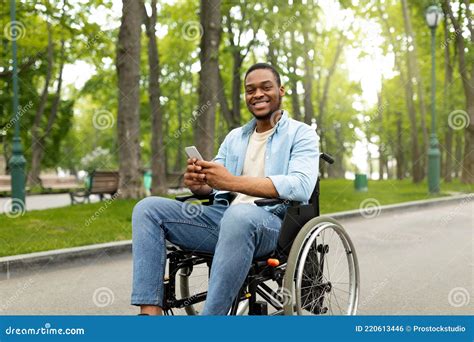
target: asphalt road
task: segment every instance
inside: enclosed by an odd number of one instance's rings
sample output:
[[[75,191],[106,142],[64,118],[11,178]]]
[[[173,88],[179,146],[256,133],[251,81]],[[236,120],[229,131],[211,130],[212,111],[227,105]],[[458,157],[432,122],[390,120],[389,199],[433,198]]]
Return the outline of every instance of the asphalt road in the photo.
[[[472,201],[379,215],[375,217],[344,220],[343,224],[354,242],[359,259],[361,279],[359,314],[368,315],[474,315],[474,275],[473,270],[474,206]],[[18,275],[8,280],[0,281],[0,314],[79,315],[97,314],[114,315],[137,314],[137,309],[129,305],[131,282],[131,255],[125,255],[110,257],[104,254],[94,260],[80,261],[54,268]]]

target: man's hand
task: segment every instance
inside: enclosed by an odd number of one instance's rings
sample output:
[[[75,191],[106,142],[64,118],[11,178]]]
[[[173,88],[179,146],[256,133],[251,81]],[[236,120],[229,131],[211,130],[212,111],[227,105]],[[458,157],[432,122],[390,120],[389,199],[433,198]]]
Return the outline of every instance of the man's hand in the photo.
[[[205,174],[201,172],[203,167],[196,165],[197,159],[193,158],[187,160],[187,166],[186,171],[184,174],[184,183],[194,194],[203,195],[208,194],[213,190],[206,184],[205,180]]]
[[[235,176],[230,173],[224,166],[218,163],[214,162],[201,161],[197,161],[195,166],[203,169],[200,169],[201,175],[206,175],[202,179],[211,187],[215,189],[222,190],[233,191],[233,186],[235,183]]]

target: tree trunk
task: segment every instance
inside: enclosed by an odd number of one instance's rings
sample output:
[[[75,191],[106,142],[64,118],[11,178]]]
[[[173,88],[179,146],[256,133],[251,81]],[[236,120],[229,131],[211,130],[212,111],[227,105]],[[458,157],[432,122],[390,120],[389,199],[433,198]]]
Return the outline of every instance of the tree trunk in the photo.
[[[406,36],[411,40],[411,45],[412,49],[408,49],[407,53],[408,63],[408,72],[410,80],[413,79],[412,76],[416,79],[417,87],[417,95],[420,112],[420,120],[422,132],[422,142],[419,161],[420,163],[420,177],[424,178],[427,162],[428,140],[428,132],[426,122],[426,107],[423,86],[423,82],[417,60],[417,49],[415,37],[412,26],[410,15],[410,10],[406,0],[402,0],[402,7],[404,22]]]
[[[175,172],[182,171],[182,164],[183,166],[182,157],[184,152],[183,147],[183,138],[182,133],[178,138],[178,151],[176,154],[176,160],[175,164],[174,169]],[[177,91],[178,95],[177,102],[176,100],[177,105],[178,123],[178,128],[177,132],[182,132],[183,129],[182,120],[183,113],[181,97],[182,97],[181,87],[179,87]]]
[[[291,79],[291,100],[292,106],[293,116],[296,120],[303,121],[304,119],[301,112],[298,93],[297,94],[297,89],[298,79],[296,73],[297,66],[296,61],[296,55],[295,51],[296,47],[294,35],[294,31],[291,29],[291,44],[292,50],[288,59],[290,66],[289,70],[291,74],[290,81]]]
[[[411,134],[412,156],[412,175],[414,184],[422,181],[423,177],[423,173],[422,168],[425,163],[423,161],[425,157],[419,152],[418,137],[418,133],[416,112],[413,99],[414,97],[413,85],[412,81],[414,77],[413,55],[408,48],[407,51],[407,79],[405,83],[405,88],[407,101],[408,113],[411,125]],[[408,18],[406,0],[402,0],[402,6],[404,18],[405,30],[407,33],[407,20]]]
[[[314,108],[312,102],[312,89],[314,76],[313,71],[313,66],[309,56],[309,48],[310,44],[307,29],[303,28],[304,46],[304,53],[303,55],[305,72],[303,84],[304,92],[304,97],[303,101],[304,107],[304,123],[311,125],[311,119],[314,118]],[[322,122],[318,122],[318,126],[321,127]],[[320,132],[321,141],[322,140],[322,136]]]
[[[397,115],[397,138],[396,159],[396,175],[397,179],[401,180],[404,179],[404,160],[403,143],[404,145],[402,134],[403,134],[402,123],[402,114],[398,112]]]
[[[138,198],[143,196],[144,192],[141,179],[140,134],[139,99],[140,61],[140,40],[142,17],[142,10],[140,2],[135,0],[123,0],[122,17],[118,40],[116,65],[118,76],[118,91],[119,89],[117,124],[117,131],[119,158],[119,172],[120,176],[119,189],[120,196],[124,198]]]
[[[458,134],[455,135],[456,139],[455,140],[456,145],[455,148],[455,157],[456,161],[461,161],[462,160],[463,142],[462,135],[458,133]],[[454,174],[455,178],[459,178],[461,173],[461,165],[463,165],[459,162],[456,162],[455,165],[454,171],[455,175]]]
[[[196,115],[199,118],[196,120],[195,139],[196,145],[205,160],[209,160],[213,158],[214,154],[215,118],[219,79],[218,59],[221,25],[221,0],[201,0],[201,9],[200,18],[203,29],[203,34],[201,40],[200,62],[201,66],[200,75],[199,98],[199,107]]]
[[[444,54],[445,77],[444,84],[443,100],[444,104],[444,112],[448,114],[451,110],[451,98],[452,94],[451,89],[451,85],[453,81],[453,67],[451,62],[450,43],[450,35],[447,24],[446,20],[443,21],[444,37],[446,43]],[[445,166],[443,170],[444,180],[448,183],[452,181],[453,148],[453,129],[447,124],[445,132],[445,144],[444,149],[445,159]]]
[[[345,39],[341,32],[341,36],[338,43],[334,57],[328,70],[328,72],[324,82],[322,94],[320,94],[318,110],[318,119],[317,119],[319,131],[320,139],[320,144],[323,151],[326,147],[326,143],[324,131],[325,117],[325,113],[327,106],[329,97],[329,93],[331,81],[336,69],[338,61],[342,53],[343,48],[345,41]]]
[[[464,153],[463,157],[461,181],[467,184],[474,184],[474,95],[474,68],[473,64],[466,60],[466,49],[463,34],[456,34],[455,37],[456,46],[458,51],[459,71],[462,80],[465,96],[467,117],[461,117],[460,119],[466,122],[466,128],[464,131]],[[455,18],[451,8],[449,0],[445,0],[444,5],[453,26],[456,32],[462,32],[460,20]],[[470,34],[470,45],[472,46],[474,42],[474,33],[472,27],[472,17],[469,8],[469,2],[465,0],[466,12],[466,18]]]
[[[162,115],[160,103],[160,67],[155,30],[157,18],[156,4],[156,0],[151,0],[151,15],[149,18],[143,3],[142,5],[147,37],[148,37],[148,53],[149,75],[149,90],[148,88],[152,127],[151,142],[151,150],[152,154],[151,158],[152,180],[152,195],[159,195],[166,194],[168,188],[166,178],[165,159],[163,139],[163,132]]]
[[[52,32],[50,23],[48,20],[47,25],[48,36],[47,59],[47,67],[44,87],[42,92],[37,110],[35,114],[32,130],[31,129],[32,134],[31,151],[32,149],[31,166],[27,182],[29,186],[34,186],[40,183],[39,178],[41,167],[42,151],[43,147],[41,143],[41,123],[48,97],[48,88],[52,76],[54,44],[52,40]]]
[[[452,159],[453,161],[452,155],[453,135],[453,131],[452,129],[448,127],[445,134],[445,144],[444,148],[445,152],[445,163],[443,171],[444,180],[448,183],[452,181]]]
[[[378,95],[378,102],[377,111],[378,115],[376,119],[377,119],[378,125],[379,131],[378,129],[379,141],[378,149],[379,157],[378,165],[379,167],[379,180],[383,180],[385,161],[385,157],[384,159],[385,153],[384,149],[383,136],[384,133],[383,128],[383,111],[384,107],[382,103],[382,96],[383,90],[382,88],[380,92]],[[383,79],[381,83],[383,84]]]
[[[233,66],[232,89],[232,125],[228,128],[232,129],[240,126],[241,118],[241,112],[240,108],[242,83],[241,78],[241,68],[243,61],[242,55],[241,54],[240,49],[236,48],[233,54]]]
[[[416,114],[413,99],[413,90],[411,78],[406,76],[403,69],[398,55],[395,53],[395,64],[400,73],[400,82],[405,91],[405,100],[407,108],[411,131],[411,137],[412,171],[412,176],[413,182],[418,183],[422,180],[422,176],[419,162],[420,156],[418,143]],[[386,32],[389,38],[391,43],[394,47],[397,46],[386,17],[380,7],[377,7],[381,19],[384,24]],[[401,158],[397,158],[397,178],[402,179],[404,175],[404,165],[401,165],[399,170],[398,163]],[[401,136],[401,120],[397,124],[399,124],[398,133],[398,140]],[[402,151],[401,146],[399,146],[398,151]]]

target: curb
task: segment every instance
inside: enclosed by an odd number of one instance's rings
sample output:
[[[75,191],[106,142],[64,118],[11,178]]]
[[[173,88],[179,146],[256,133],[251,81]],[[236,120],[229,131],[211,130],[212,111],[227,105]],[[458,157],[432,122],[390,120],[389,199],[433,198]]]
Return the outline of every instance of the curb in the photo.
[[[454,202],[468,202],[474,200],[474,193],[469,193],[469,194],[446,197],[424,200],[414,201],[397,204],[387,205],[378,207],[380,214],[384,214],[396,211],[413,210],[420,208],[430,207],[439,205],[448,204]],[[359,217],[364,218],[363,209],[354,210],[339,212],[331,214],[324,214],[324,216],[330,216],[336,219],[342,220],[346,219]],[[371,211],[373,208],[367,208],[366,211]]]
[[[13,274],[19,272],[26,271],[65,264],[75,261],[96,258],[104,254],[108,256],[131,253],[132,249],[132,240],[113,242],[98,244],[41,252],[4,257],[0,257],[0,280],[5,279],[10,279]],[[385,214],[390,212],[399,211],[414,210],[420,208],[429,207],[451,203],[472,201],[474,198],[474,193],[469,194],[426,200],[408,202],[399,204],[380,206],[380,214]],[[362,210],[352,210],[325,215],[341,220],[360,217],[364,217]]]
[[[118,255],[127,253],[131,253],[132,247],[131,240],[105,243],[69,248],[11,256],[4,257],[0,257],[0,280],[10,279],[13,273],[38,270],[44,267],[48,267],[61,265],[79,260],[86,260],[96,258],[104,254],[108,256]]]

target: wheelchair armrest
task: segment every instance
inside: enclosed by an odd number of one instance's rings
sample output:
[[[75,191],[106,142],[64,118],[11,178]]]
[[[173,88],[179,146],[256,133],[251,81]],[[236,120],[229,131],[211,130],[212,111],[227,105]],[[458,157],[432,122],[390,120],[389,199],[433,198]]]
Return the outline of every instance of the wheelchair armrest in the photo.
[[[209,200],[211,203],[214,199],[214,194],[212,193],[210,193],[206,195],[195,195],[197,194],[184,195],[176,196],[175,199],[179,201],[184,202],[191,199],[202,200]]]
[[[285,201],[284,199],[278,198],[267,198],[263,199],[255,200],[254,203],[258,206],[270,206],[279,204],[283,204]]]

